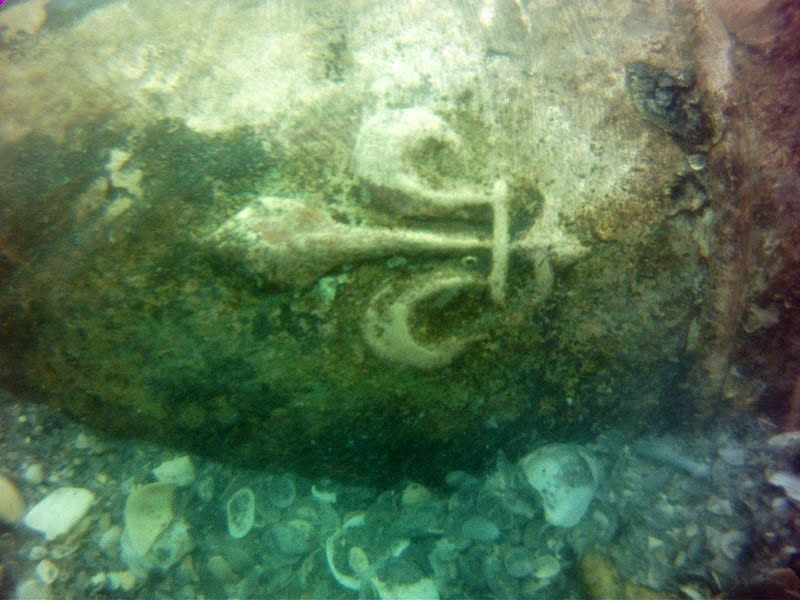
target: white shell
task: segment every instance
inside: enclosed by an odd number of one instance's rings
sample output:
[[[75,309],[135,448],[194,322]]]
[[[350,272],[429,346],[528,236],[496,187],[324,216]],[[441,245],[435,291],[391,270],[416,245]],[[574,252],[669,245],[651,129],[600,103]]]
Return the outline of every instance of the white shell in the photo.
[[[88,489],[69,487],[63,487],[55,490],[32,508],[25,517],[24,521],[27,526],[44,534],[48,540],[53,540],[69,532],[87,513],[95,498],[94,494]]]
[[[541,496],[545,512],[545,520],[552,525],[566,528],[576,526],[585,514],[597,488],[597,468],[591,456],[579,446],[568,444],[551,444],[538,449],[522,459],[520,465],[529,483]]]
[[[253,527],[255,519],[255,496],[253,491],[249,487],[245,487],[238,490],[228,501],[226,505],[227,526],[230,535],[235,538],[239,539],[245,537]]]
[[[792,473],[784,471],[767,473],[767,481],[772,485],[783,488],[787,496],[795,500],[800,501],[800,477]]]
[[[38,578],[43,582],[49,585],[53,583],[56,579],[58,577],[59,571],[58,567],[51,561],[46,558],[38,563],[35,569],[35,572]]]
[[[323,491],[318,489],[314,483],[311,489],[311,493],[314,498],[321,502],[328,504],[335,504],[337,500],[337,495],[335,491]]]

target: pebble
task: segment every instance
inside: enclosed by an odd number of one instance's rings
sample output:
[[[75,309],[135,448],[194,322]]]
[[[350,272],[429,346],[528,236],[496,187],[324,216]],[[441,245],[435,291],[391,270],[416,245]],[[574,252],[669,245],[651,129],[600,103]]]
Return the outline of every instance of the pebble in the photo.
[[[153,572],[166,572],[188,554],[194,547],[194,542],[190,534],[188,525],[181,517],[172,521],[164,531],[160,533],[148,550],[140,553],[135,545],[129,542],[131,531],[126,525],[121,542],[121,556],[131,572],[139,579],[145,579]]]
[[[649,552],[660,548],[664,546],[664,541],[659,538],[652,536],[648,536],[647,541],[647,545]]]
[[[532,571],[534,576],[539,579],[549,579],[554,577],[560,573],[561,567],[559,560],[555,556],[549,555],[538,556],[535,560]]]
[[[25,517],[24,521],[27,526],[44,534],[48,540],[53,540],[69,532],[88,512],[95,499],[94,495],[89,489],[72,487],[63,487],[55,490],[34,506]]]
[[[204,502],[209,502],[213,499],[214,493],[214,480],[210,477],[205,477],[198,482],[196,488],[196,493],[199,499]]]
[[[152,471],[154,475],[159,482],[171,483],[181,487],[189,486],[196,480],[196,470],[189,456],[185,455],[174,459],[166,461],[161,464]]]
[[[239,579],[225,558],[220,555],[213,555],[208,559],[207,566],[208,570],[215,579],[224,584],[229,585],[234,583]]]
[[[746,461],[746,452],[744,449],[735,447],[726,447],[721,449],[717,452],[725,463],[731,466],[743,466]]]
[[[706,166],[707,162],[705,154],[701,153],[695,153],[697,154],[692,154],[687,157],[687,160],[691,168],[695,171],[699,171],[703,170]]]
[[[723,499],[716,496],[711,496],[707,502],[707,510],[713,514],[720,516],[733,516],[734,512],[731,502],[727,499]]]
[[[20,522],[24,516],[26,508],[24,500],[19,490],[13,481],[4,476],[0,475],[0,521],[12,525]]]
[[[476,516],[468,519],[461,525],[461,533],[465,538],[477,541],[490,543],[495,541],[500,537],[501,533],[499,529],[495,524],[484,517]]]
[[[118,590],[126,592],[133,590],[136,585],[136,578],[132,572],[125,570],[123,571],[116,571],[109,573],[109,581],[113,590]]]
[[[38,563],[35,569],[36,576],[43,582],[49,585],[53,583],[56,579],[58,577],[59,571],[58,567],[53,562],[48,559],[44,559]]]
[[[740,557],[742,552],[748,541],[748,537],[743,531],[733,530],[722,533],[719,539],[719,548],[726,557],[732,561],[737,561]]]
[[[296,498],[296,487],[294,479],[291,475],[285,474],[281,474],[273,476],[269,479],[267,487],[267,495],[270,501],[275,506],[279,508],[287,508],[293,504]]]
[[[360,576],[368,576],[370,568],[370,563],[367,555],[363,548],[356,546],[350,548],[348,555],[348,565],[354,573]]]
[[[313,549],[313,537],[314,529],[312,523],[302,519],[293,519],[287,522],[275,524],[271,529],[280,552],[286,555],[298,555],[303,554]]]
[[[43,466],[39,463],[35,463],[27,466],[23,473],[23,477],[25,481],[34,485],[40,485],[45,479]]]
[[[407,485],[402,492],[400,501],[402,506],[408,506],[421,503],[431,498],[432,494],[424,485],[413,482]]]
[[[705,533],[709,546],[717,556],[723,556],[732,561],[738,560],[748,540],[747,536],[744,532],[737,530],[722,531],[710,526],[705,526]]]
[[[119,552],[120,542],[122,534],[121,526],[115,525],[110,527],[105,531],[103,533],[98,541],[98,546],[105,555],[111,558],[116,558]]]
[[[20,583],[16,588],[14,596],[15,600],[49,600],[53,597],[51,587],[37,578],[29,578]]]
[[[128,495],[124,508],[123,516],[124,528],[121,542],[123,551],[123,559],[127,554],[131,559],[125,559],[130,566],[130,560],[137,559],[144,559],[157,540],[162,535],[172,522],[175,516],[174,509],[175,485],[159,482],[147,484],[136,489]]]
[[[82,432],[79,433],[74,442],[74,447],[79,450],[86,450],[90,449],[93,445],[93,439],[87,434]]]
[[[533,555],[527,548],[521,547],[512,547],[507,550],[504,557],[504,565],[508,574],[515,578],[523,579],[532,573],[535,565]]]
[[[87,587],[88,590],[98,592],[130,592],[136,587],[136,579],[133,572],[127,571],[101,572],[94,575],[89,581]]]

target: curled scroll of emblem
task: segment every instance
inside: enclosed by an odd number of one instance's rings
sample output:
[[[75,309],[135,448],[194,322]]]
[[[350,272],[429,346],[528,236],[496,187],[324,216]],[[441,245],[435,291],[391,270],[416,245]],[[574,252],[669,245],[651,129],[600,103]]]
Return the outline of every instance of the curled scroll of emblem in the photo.
[[[458,291],[469,288],[486,286],[487,282],[477,277],[466,274],[450,273],[435,273],[415,278],[405,291],[393,298],[391,294],[395,291],[390,283],[372,298],[365,317],[364,332],[365,339],[376,354],[386,360],[426,369],[439,368],[448,365],[472,343],[485,336],[454,337],[441,341],[434,345],[422,345],[413,336],[411,321],[416,306],[442,293]]]

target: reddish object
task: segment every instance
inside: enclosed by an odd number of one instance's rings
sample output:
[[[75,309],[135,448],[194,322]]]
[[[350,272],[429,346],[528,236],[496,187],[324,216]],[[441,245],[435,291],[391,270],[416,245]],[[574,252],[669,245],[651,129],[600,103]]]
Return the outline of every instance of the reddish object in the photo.
[[[719,110],[724,117],[720,137],[709,153],[709,166],[712,183],[710,198],[717,220],[715,229],[716,247],[711,260],[712,288],[706,315],[709,331],[703,382],[709,396],[719,393],[734,370],[769,384],[773,390],[781,390],[781,412],[788,428],[795,429],[800,422],[800,388],[797,375],[800,370],[800,284],[796,278],[800,268],[800,112],[795,108],[800,94],[800,49],[796,42],[800,33],[800,4],[790,0],[709,0],[734,40],[730,50],[732,76],[730,88]],[[774,320],[757,319],[762,314],[776,315]]]

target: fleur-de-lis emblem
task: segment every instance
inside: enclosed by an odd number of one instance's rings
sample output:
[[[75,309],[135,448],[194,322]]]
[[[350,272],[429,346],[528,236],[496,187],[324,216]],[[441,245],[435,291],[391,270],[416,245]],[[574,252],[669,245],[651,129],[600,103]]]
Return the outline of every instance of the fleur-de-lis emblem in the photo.
[[[547,298],[553,281],[551,259],[573,259],[585,251],[578,241],[564,234],[547,211],[520,238],[511,240],[508,184],[500,178],[490,186],[467,185],[447,190],[428,188],[402,160],[408,146],[430,137],[441,143],[460,145],[460,140],[439,117],[427,109],[408,109],[383,112],[364,123],[355,151],[358,171],[367,182],[393,191],[405,200],[404,213],[444,216],[471,206],[490,206],[492,218],[492,236],[439,233],[414,229],[360,226],[339,223],[323,211],[293,199],[264,196],[252,202],[220,226],[209,238],[217,251],[245,264],[246,268],[265,282],[300,290],[345,264],[378,260],[397,255],[429,257],[464,256],[486,251],[492,256],[489,274],[483,278],[471,270],[450,268],[412,275],[401,284],[392,280],[375,293],[369,303],[362,328],[365,341],[376,354],[387,361],[428,369],[445,367],[483,335],[453,337],[423,346],[414,336],[413,317],[418,306],[440,295],[472,288],[487,288],[492,302],[501,307],[505,304],[510,259],[513,254],[533,264],[539,298]]]

